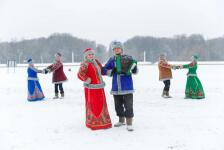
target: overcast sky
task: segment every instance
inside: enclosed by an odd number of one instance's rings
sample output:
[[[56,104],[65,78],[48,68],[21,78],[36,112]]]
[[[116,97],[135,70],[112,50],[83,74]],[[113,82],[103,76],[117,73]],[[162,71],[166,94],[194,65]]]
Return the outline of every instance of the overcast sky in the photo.
[[[111,40],[119,40],[124,41],[136,35],[163,37],[171,37],[178,34],[188,34],[196,33],[203,34],[206,39],[209,38],[219,37],[224,35],[224,0],[0,0],[0,41],[9,41],[13,39],[19,40],[23,38],[28,39],[40,37],[46,37],[53,33],[70,33],[74,36],[85,39],[94,40],[98,43],[108,45]]]

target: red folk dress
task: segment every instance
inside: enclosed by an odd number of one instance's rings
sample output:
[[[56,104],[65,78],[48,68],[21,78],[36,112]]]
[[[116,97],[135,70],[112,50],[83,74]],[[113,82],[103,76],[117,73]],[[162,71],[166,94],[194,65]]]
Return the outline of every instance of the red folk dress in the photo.
[[[52,73],[53,71],[52,83],[57,84],[63,83],[63,82],[67,81],[67,78],[63,70],[63,65],[61,61],[56,61],[56,62],[46,68],[49,69]]]
[[[78,72],[78,78],[82,81],[84,81],[85,102],[86,110],[86,126],[89,128],[93,130],[110,128],[112,126],[110,116],[108,111],[104,89],[105,84],[102,78],[101,71],[102,66],[98,60],[94,59],[95,60],[87,60],[81,63],[81,64],[80,68]]]

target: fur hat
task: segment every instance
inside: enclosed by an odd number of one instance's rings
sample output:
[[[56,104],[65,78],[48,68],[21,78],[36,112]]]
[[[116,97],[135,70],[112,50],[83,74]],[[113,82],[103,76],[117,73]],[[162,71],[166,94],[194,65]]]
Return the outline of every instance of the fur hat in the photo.
[[[110,49],[113,50],[116,48],[121,48],[123,51],[123,44],[121,42],[117,41],[112,41],[110,45]]]

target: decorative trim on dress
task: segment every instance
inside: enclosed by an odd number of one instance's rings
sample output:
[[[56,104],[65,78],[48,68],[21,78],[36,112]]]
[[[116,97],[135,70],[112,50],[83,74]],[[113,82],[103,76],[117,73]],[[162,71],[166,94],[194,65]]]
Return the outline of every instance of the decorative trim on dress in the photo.
[[[126,90],[124,91],[111,91],[110,94],[115,95],[124,95],[134,93],[134,90]]]
[[[38,81],[39,80],[38,76],[37,78],[33,77],[28,77],[27,80],[31,80]]]
[[[51,83],[55,84],[58,84],[63,83],[69,81],[67,79],[63,81],[53,82]]]
[[[187,74],[188,78],[189,76],[193,76],[197,77],[197,74]]]
[[[92,84],[84,83],[83,86],[89,89],[100,89],[105,87],[105,82],[98,84]]]

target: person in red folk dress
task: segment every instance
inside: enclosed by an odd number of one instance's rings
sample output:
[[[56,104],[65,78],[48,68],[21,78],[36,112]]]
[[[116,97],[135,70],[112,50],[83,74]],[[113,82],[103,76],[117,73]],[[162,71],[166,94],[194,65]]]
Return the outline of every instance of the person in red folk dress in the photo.
[[[54,95],[53,99],[58,99],[59,97],[58,92],[59,94],[59,89],[60,91],[61,97],[59,98],[64,98],[64,91],[63,86],[62,84],[67,81],[67,78],[64,72],[63,67],[62,61],[61,59],[62,55],[60,53],[56,53],[55,56],[55,62],[49,66],[45,69],[44,68],[44,73],[46,74],[52,72],[53,72],[52,82],[55,86],[55,97]]]
[[[86,111],[86,126],[91,129],[94,130],[111,128],[113,126],[112,125],[110,117],[107,106],[106,99],[104,91],[105,84],[102,78],[101,72],[102,66],[100,62],[94,57],[94,51],[90,48],[88,48],[84,50],[84,62],[81,63],[79,70],[77,75],[80,80],[84,82],[85,101]]]

